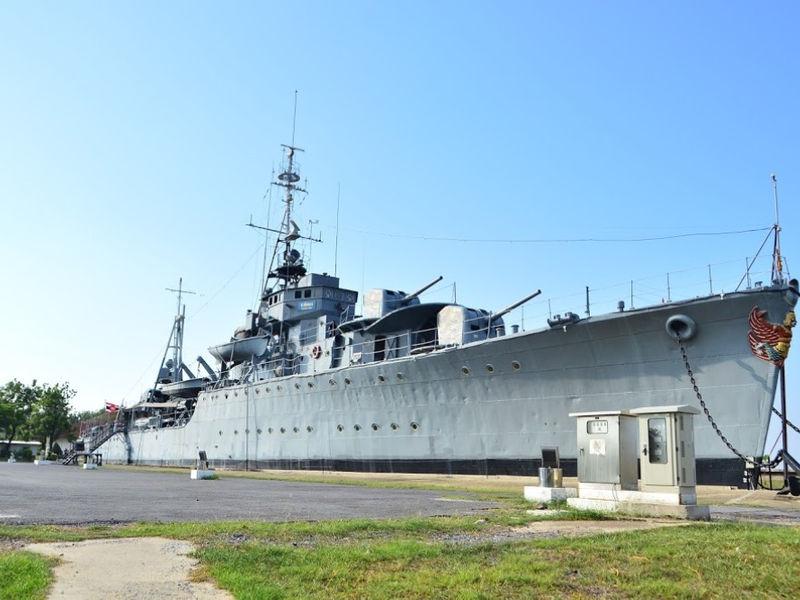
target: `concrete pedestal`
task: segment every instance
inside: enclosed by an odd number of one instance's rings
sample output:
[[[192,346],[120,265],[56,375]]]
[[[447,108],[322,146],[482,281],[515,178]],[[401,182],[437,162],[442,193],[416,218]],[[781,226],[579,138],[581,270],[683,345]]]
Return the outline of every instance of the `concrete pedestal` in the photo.
[[[696,504],[696,492],[694,487],[681,488],[674,491],[650,491],[628,490],[619,489],[616,485],[607,484],[579,483],[578,496],[583,499],[602,500],[636,503],[672,505],[691,505]]]
[[[534,502],[540,502],[561,501],[576,497],[577,495],[577,490],[573,488],[560,488],[533,486],[524,486],[524,498],[529,501]]]
[[[190,475],[190,479],[195,480],[213,479],[215,476],[215,471],[212,469],[192,469]]]
[[[580,498],[567,498],[567,505],[580,510],[595,510],[607,512],[620,512],[637,516],[658,517],[667,517],[691,520],[710,520],[710,511],[708,506],[672,504],[625,500],[610,500],[580,497]]]
[[[96,470],[98,467],[98,465],[94,463],[84,463],[82,467],[85,470]]]
[[[35,459],[34,461],[34,465],[39,466],[43,466],[53,464],[53,462],[48,460],[42,459]]]

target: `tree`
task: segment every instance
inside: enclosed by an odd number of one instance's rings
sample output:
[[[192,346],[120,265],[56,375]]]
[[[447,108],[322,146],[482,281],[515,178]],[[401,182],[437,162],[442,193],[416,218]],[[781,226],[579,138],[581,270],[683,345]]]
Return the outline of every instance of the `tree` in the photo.
[[[39,388],[37,396],[29,422],[29,431],[31,436],[38,439],[44,446],[48,437],[53,441],[61,434],[67,432],[71,426],[70,415],[71,407],[69,401],[76,393],[70,388],[68,383],[53,385],[46,385]]]
[[[5,454],[9,456],[12,442],[21,431],[27,426],[40,389],[35,381],[29,386],[13,379],[0,388],[0,428],[4,433],[6,440]]]

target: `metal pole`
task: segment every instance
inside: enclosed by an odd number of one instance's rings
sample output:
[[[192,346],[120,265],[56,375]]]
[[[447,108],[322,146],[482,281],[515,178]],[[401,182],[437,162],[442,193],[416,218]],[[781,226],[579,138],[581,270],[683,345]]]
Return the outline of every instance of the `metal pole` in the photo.
[[[708,271],[709,291],[709,295],[713,295],[712,273],[711,267],[710,263],[708,266]]]
[[[337,199],[336,222],[335,247],[334,258],[334,277],[338,276],[338,251],[339,229],[340,202],[340,182],[337,186]]]
[[[787,409],[785,383],[785,367],[781,366],[779,371],[781,398],[781,410],[782,414],[781,423],[782,430],[781,431],[784,456],[783,460],[784,482],[784,488],[788,488],[788,482],[789,468],[786,456],[788,452],[787,414]]]
[[[586,308],[585,312],[588,318],[590,315],[590,302],[589,293],[590,291],[588,286],[585,287],[586,299]]]
[[[630,282],[630,308],[633,309],[634,307],[634,295],[633,291],[634,287],[634,283],[632,279]]]
[[[670,276],[669,271],[666,275],[667,291],[667,301],[671,303],[671,291],[670,280]]]
[[[751,286],[750,269],[750,264],[749,257],[746,257],[746,277],[747,289],[751,289],[752,285]]]
[[[773,186],[775,209],[774,242],[773,253],[772,278],[772,283],[782,283],[782,263],[780,243],[780,233],[781,229],[780,225],[778,195],[777,182],[777,178],[775,174],[771,174],[771,179]]]

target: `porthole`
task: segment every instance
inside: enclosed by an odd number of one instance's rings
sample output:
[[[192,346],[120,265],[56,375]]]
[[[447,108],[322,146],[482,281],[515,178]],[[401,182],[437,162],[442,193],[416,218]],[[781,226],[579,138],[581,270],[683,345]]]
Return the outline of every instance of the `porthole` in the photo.
[[[397,430],[399,427],[400,426],[396,423],[391,423],[390,427],[391,427],[392,430]]]
[[[396,374],[396,376],[398,380],[402,380],[404,378],[404,374],[400,372]]]
[[[372,423],[371,427],[373,430],[374,431],[378,431],[379,427],[379,425],[375,423]]]
[[[359,424],[355,424],[354,426],[354,430],[356,431],[360,431],[361,427]]]
[[[247,428],[245,431],[246,434],[249,434],[250,432],[249,428],[248,430]]]
[[[487,364],[485,367],[487,372],[489,373],[493,373],[494,372],[494,368],[492,364]]]
[[[258,435],[262,434],[262,430],[261,429],[257,429],[257,434],[260,434]]]
[[[270,388],[268,387],[266,387],[265,390],[266,393],[269,393],[270,392]]]
[[[268,431],[267,429],[268,434],[272,434],[274,430],[270,427],[269,429],[268,427]]]
[[[234,392],[234,397],[238,397],[238,392]]]
[[[314,387],[314,383],[311,381],[310,380],[307,384],[309,388],[313,388]]]
[[[234,430],[234,434],[237,435],[238,435],[239,431],[238,433],[238,430]]]
[[[298,389],[299,390],[301,386],[300,385],[299,383],[295,383],[294,385],[295,389]]]
[[[222,430],[219,430],[218,433],[220,436],[224,433],[223,432]]]
[[[344,380],[344,381],[346,385],[350,385],[352,382],[350,378],[345,377]]]
[[[383,375],[378,375],[378,381],[382,383],[383,382],[385,382],[385,376]]]
[[[342,432],[344,429],[343,425],[339,424],[337,426],[337,431]]]
[[[462,369],[462,373],[465,375],[469,375],[471,371],[470,371],[469,367],[465,366],[463,366]]]
[[[416,430],[419,428],[419,424],[416,422],[412,422],[411,421],[410,426],[412,430]]]
[[[313,427],[309,425],[309,426],[306,427],[306,431],[310,433],[313,431]]]
[[[255,389],[256,394],[259,394],[260,393],[260,389],[258,388]]]
[[[280,428],[280,433],[285,433],[286,431],[287,430],[283,427]]]
[[[225,399],[228,399],[228,395],[227,392],[224,396]]]
[[[282,390],[282,386],[280,385],[278,385],[276,389],[278,390],[276,391],[280,391]]]
[[[299,427],[295,426],[294,428],[293,426],[293,432],[295,433],[299,433]]]
[[[336,383],[335,379],[331,378],[330,380],[329,378],[329,384],[333,386],[333,385],[337,384]]]
[[[518,371],[521,367],[521,365],[518,361],[514,360],[516,361],[512,361],[512,368],[514,371]]]

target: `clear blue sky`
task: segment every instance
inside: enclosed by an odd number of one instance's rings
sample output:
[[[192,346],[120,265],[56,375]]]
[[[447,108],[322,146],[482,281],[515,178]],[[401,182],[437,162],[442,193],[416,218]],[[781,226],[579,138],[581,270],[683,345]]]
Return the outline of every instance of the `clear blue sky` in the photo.
[[[449,243],[391,237],[373,232],[478,238],[633,237],[768,226],[774,221],[769,174],[778,173],[788,266],[800,260],[796,231],[800,190],[798,104],[800,93],[800,10],[795,3],[695,2],[513,2],[257,2],[155,2],[4,2],[0,7],[0,206],[0,261],[3,283],[0,298],[0,379],[68,380],[78,390],[77,407],[100,408],[104,399],[133,401],[152,378],[171,323],[175,299],[163,290],[181,277],[204,296],[188,298],[187,358],[229,337],[257,293],[260,237],[244,226],[251,214],[263,223],[270,171],[281,158],[279,144],[290,139],[293,89],[300,90],[297,139],[310,194],[300,207],[298,223],[318,218],[325,243],[313,249],[314,270],[332,270],[337,183],[342,190],[339,274],[353,289],[374,287],[413,288],[440,274],[458,285],[458,301],[495,310],[540,287],[543,300],[526,308],[526,329],[543,325],[549,297],[555,312],[583,310],[582,286],[591,285],[595,311],[611,310],[635,278],[635,304],[655,303],[666,295],[665,272],[672,271],[673,298],[695,295],[708,289],[706,264],[713,263],[714,290],[732,290],[763,234],[636,244],[505,244]],[[800,372],[790,363],[790,390],[800,390]],[[452,290],[442,286],[428,298],[446,298]],[[790,413],[800,421],[797,402]]]

